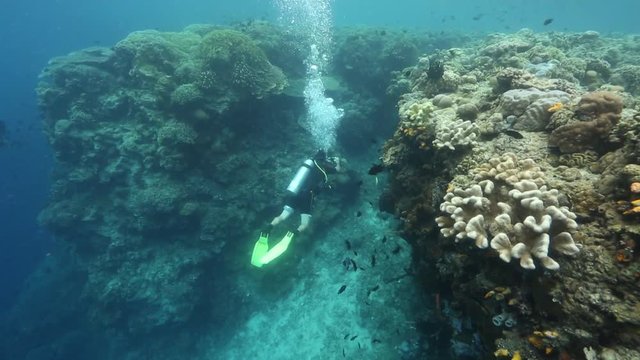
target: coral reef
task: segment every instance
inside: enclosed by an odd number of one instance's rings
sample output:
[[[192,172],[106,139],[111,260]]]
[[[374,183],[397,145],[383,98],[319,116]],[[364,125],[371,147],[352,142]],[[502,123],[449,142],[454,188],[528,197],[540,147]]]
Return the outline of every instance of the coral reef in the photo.
[[[260,333],[249,319],[248,304],[271,311],[265,303],[274,301],[276,292],[289,291],[292,278],[271,272],[261,274],[249,270],[247,247],[260,229],[280,208],[280,196],[300,161],[316,151],[297,121],[305,114],[305,104],[296,88],[306,71],[298,36],[283,29],[260,21],[248,21],[229,27],[195,24],[180,32],[141,31],[130,35],[111,48],[91,48],[53,59],[43,71],[37,90],[45,133],[54,153],[55,163],[51,196],[38,219],[58,240],[49,260],[67,259],[71,280],[66,287],[47,292],[47,306],[32,315],[22,302],[3,334],[0,349],[0,358],[44,358],[55,352],[59,358],[96,358],[96,348],[84,349],[83,344],[104,343],[109,357],[181,359],[205,357],[197,344],[206,336],[226,339],[239,325]],[[337,50],[345,59],[361,59],[368,77],[344,63],[324,80],[327,92],[349,111],[347,126],[341,129],[345,145],[341,155],[370,153],[375,145],[372,141],[393,132],[396,98],[385,93],[390,78],[417,59],[417,43],[427,44],[423,34],[367,31],[367,56],[348,48],[359,38],[339,42]],[[365,265],[364,256],[379,256],[376,269],[351,275],[348,293],[342,296],[344,309],[351,311],[353,302],[377,301],[368,311],[375,313],[399,288],[378,281],[383,273],[402,280],[403,289],[416,290],[406,272],[411,254],[395,248],[405,241],[391,235],[384,248],[373,242],[356,250],[363,252],[357,260]],[[375,184],[361,181],[354,169],[334,177],[331,195],[314,202],[318,232],[302,235],[299,249],[307,250],[306,237],[327,236],[323,229],[332,228],[338,218],[357,237],[366,226],[372,238],[394,220],[389,217],[381,223],[377,211],[371,211],[374,227],[344,216],[353,210],[361,186],[367,186],[370,194],[376,193]],[[396,354],[395,346],[411,336],[412,345],[420,337],[415,328],[382,343],[361,342],[373,353]],[[286,274],[307,272],[308,264],[291,249],[291,261],[282,261]],[[317,242],[327,263],[315,262],[319,272],[331,267],[333,256],[346,251]],[[363,316],[377,329],[380,322],[401,321],[402,306],[387,317]],[[308,276],[308,282],[295,282],[303,289],[311,283],[319,294],[326,294],[326,282]],[[265,296],[263,277],[278,275],[277,290]],[[294,292],[288,305],[308,301]],[[343,281],[343,272],[330,273],[334,281]],[[46,278],[60,276],[58,268],[52,268]],[[424,350],[417,346],[406,353],[416,355]],[[330,238],[346,236],[339,227]],[[353,32],[346,30],[337,39],[346,39]],[[317,318],[325,317],[322,306],[317,308]],[[394,260],[384,259],[381,251],[390,253]],[[326,344],[337,343],[333,336],[327,336]],[[25,293],[28,297],[43,289],[37,288]],[[352,325],[336,321],[342,330]],[[332,334],[320,326],[317,333]],[[406,297],[407,305],[419,297]],[[353,341],[353,352],[362,353]],[[62,299],[74,308],[58,304]],[[308,342],[309,347],[316,345],[317,338]]]
[[[90,49],[54,59],[44,71],[38,89],[45,130],[55,155],[57,170],[50,202],[38,219],[60,239],[72,244],[88,276],[82,291],[84,301],[92,303],[90,318],[102,325],[131,333],[148,333],[188,323],[194,319],[195,309],[204,304],[224,300],[207,298],[208,286],[202,285],[205,278],[212,283],[227,281],[212,274],[209,265],[225,261],[216,256],[223,248],[236,245],[228,238],[245,235],[256,221],[257,212],[270,206],[268,197],[252,196],[255,212],[246,212],[248,193],[262,189],[264,194],[272,192],[273,183],[254,180],[243,173],[257,170],[266,157],[231,155],[231,148],[241,149],[249,145],[232,144],[232,139],[269,133],[270,119],[252,115],[248,108],[259,106],[261,100],[280,92],[287,83],[283,72],[271,64],[264,51],[248,36],[237,30],[214,27],[192,27],[176,34],[153,31],[135,32],[116,44],[113,49]],[[279,131],[296,125],[280,119]],[[231,227],[211,224],[213,220],[239,225]],[[242,118],[251,118],[251,127],[244,124]],[[261,151],[252,144],[249,151]],[[280,110],[274,109],[266,112],[276,114]]]
[[[374,329],[398,319],[398,313],[376,315],[384,302],[411,287],[404,279],[413,274],[433,297],[434,311],[405,328],[425,329],[429,347],[414,338],[398,340],[397,347],[389,346],[380,358],[415,357],[422,351],[439,358],[448,357],[534,359],[604,358],[635,359],[640,342],[639,242],[640,238],[640,110],[638,106],[640,48],[634,36],[612,37],[593,32],[573,33],[521,31],[472,39],[456,35],[419,34],[385,29],[347,29],[335,36],[335,59],[324,79],[327,93],[347,110],[341,136],[344,151],[367,156],[377,150],[380,138],[393,134],[384,144],[380,157],[386,172],[373,182],[356,181],[353,171],[338,178],[334,187],[341,196],[316,203],[322,229],[341,216],[362,188],[376,195],[389,179],[378,204],[401,220],[400,233],[413,246],[410,254],[401,240],[387,234],[362,246],[357,227],[350,228],[344,261],[348,290],[341,295],[344,308],[360,312]],[[56,163],[50,200],[38,221],[55,235],[68,258],[49,257],[48,262],[65,261],[69,289],[53,282],[46,296],[74,305],[68,312],[29,311],[28,302],[11,322],[16,342],[54,333],[61,321],[102,329],[135,359],[166,342],[182,330],[235,322],[236,312],[258,292],[260,275],[242,273],[247,263],[246,242],[274,211],[273,195],[286,186],[291,166],[313,151],[297,123],[305,108],[299,92],[304,85],[305,63],[299,35],[253,19],[230,27],[194,25],[180,32],[141,31],[130,35],[111,48],[91,48],[53,59],[43,71],[37,91],[45,129]],[[315,274],[294,286],[284,287],[294,300],[318,279],[336,279],[330,269],[334,247],[318,245],[327,263],[301,263],[297,270],[266,274],[282,281],[284,274]],[[55,346],[34,349],[30,340],[9,358],[45,358]],[[254,314],[244,314],[253,332],[257,323],[273,325]],[[390,217],[375,212],[372,232],[381,228]],[[361,349],[352,338],[352,351],[379,349],[375,337]],[[369,289],[347,295],[365,278]],[[234,343],[243,344],[251,333],[240,332]],[[336,294],[316,286],[310,294]],[[56,348],[60,353],[75,354],[70,346]],[[131,352],[122,339],[136,339]],[[164,358],[198,358],[182,353]],[[375,199],[371,195],[367,209],[374,212]],[[346,237],[334,228],[332,238]],[[361,341],[369,330],[358,328]],[[346,227],[356,223],[345,216]]]
[[[495,34],[464,47],[438,51],[445,64],[445,78],[456,79],[447,86],[427,80],[428,61],[420,60],[396,79],[408,91],[399,103],[400,119],[397,132],[385,144],[381,158],[390,171],[390,184],[381,200],[382,206],[404,219],[403,232],[416,250],[418,272],[425,273],[427,288],[439,294],[450,294],[451,311],[447,313],[455,339],[480,337],[485,344],[496,344],[485,356],[537,359],[556,358],[581,358],[590,345],[589,356],[632,359],[628,349],[640,346],[637,283],[640,266],[637,253],[640,236],[637,159],[640,152],[640,129],[632,68],[640,55],[622,50],[633,48],[631,37],[611,38],[594,32],[541,34],[523,30],[511,35]],[[467,118],[479,130],[471,152],[444,153],[434,145],[440,119],[461,121],[452,111],[467,103],[474,104],[478,112]],[[454,325],[465,318],[473,324],[467,331]],[[414,106],[420,126],[409,117],[411,104],[425,104]],[[519,268],[507,263],[519,258]],[[472,247],[464,239],[476,242]]]

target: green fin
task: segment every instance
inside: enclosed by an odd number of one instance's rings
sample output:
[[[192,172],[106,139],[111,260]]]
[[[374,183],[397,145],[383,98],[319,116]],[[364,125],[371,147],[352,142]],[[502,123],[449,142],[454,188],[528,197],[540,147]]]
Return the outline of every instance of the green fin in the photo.
[[[268,251],[268,241],[269,233],[261,232],[260,236],[254,247],[251,259],[251,264],[257,267],[262,267],[264,263],[261,260],[265,255]]]
[[[282,240],[278,243],[264,255],[261,259],[262,264],[267,264],[281,255],[286,251],[288,247],[294,236],[294,233],[289,231],[282,239]]]

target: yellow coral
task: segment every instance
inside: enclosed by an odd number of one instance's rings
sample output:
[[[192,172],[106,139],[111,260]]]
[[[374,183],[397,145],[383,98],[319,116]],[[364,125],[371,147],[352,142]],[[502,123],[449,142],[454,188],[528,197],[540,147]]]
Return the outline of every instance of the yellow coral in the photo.
[[[513,360],[520,360],[522,359],[519,351],[516,351],[513,356],[512,359]]]
[[[400,111],[406,118],[412,121],[416,121],[425,120],[426,117],[434,111],[435,107],[431,102],[427,100],[423,100],[422,102],[417,102],[413,103],[406,108]]]
[[[499,348],[494,352],[494,356],[497,357],[506,357],[509,355],[509,351],[507,349],[503,348]]]

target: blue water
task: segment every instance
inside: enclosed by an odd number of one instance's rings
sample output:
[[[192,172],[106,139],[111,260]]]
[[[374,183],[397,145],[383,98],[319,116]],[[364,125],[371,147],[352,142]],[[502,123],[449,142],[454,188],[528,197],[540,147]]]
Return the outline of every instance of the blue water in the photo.
[[[0,7],[0,119],[8,124],[12,145],[0,150],[0,278],[0,311],[7,310],[14,301],[24,280],[47,255],[54,240],[37,226],[36,216],[45,203],[49,185],[48,177],[52,167],[51,155],[41,132],[34,90],[38,74],[50,58],[93,45],[110,46],[133,31],[144,29],[178,30],[191,23],[225,23],[253,18],[276,19],[277,11],[269,0],[208,1],[198,0],[5,0]],[[339,26],[371,25],[469,32],[509,32],[525,27],[538,31],[573,31],[596,30],[602,32],[639,32],[637,15],[640,11],[640,3],[632,0],[603,2],[598,0],[485,0],[452,1],[447,0],[336,0],[334,6],[335,23]],[[542,24],[548,17],[555,21],[547,27]]]

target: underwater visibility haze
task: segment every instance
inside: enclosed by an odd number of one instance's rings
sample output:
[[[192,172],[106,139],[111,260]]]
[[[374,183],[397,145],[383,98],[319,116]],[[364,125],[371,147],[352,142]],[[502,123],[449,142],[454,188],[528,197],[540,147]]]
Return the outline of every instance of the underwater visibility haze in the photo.
[[[391,359],[640,360],[640,39],[636,1],[358,0],[123,1],[29,0],[4,4],[0,17],[0,272],[0,359],[56,360],[173,359]]]

